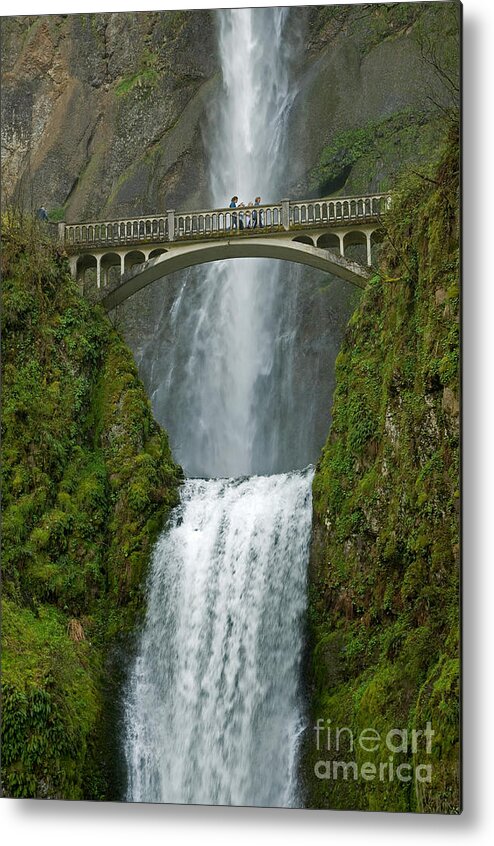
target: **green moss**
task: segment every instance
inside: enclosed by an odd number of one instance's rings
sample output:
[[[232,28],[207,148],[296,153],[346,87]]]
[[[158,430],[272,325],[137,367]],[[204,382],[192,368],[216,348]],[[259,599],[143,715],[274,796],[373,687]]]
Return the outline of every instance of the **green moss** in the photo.
[[[331,430],[317,467],[313,486],[314,528],[309,585],[311,719],[331,719],[333,726],[350,726],[355,733],[371,727],[385,736],[391,728],[423,730],[429,721],[435,734],[430,755],[408,752],[395,755],[393,765],[431,763],[433,783],[385,781],[325,781],[315,778],[314,766],[321,757],[310,737],[304,748],[302,771],[308,806],[403,811],[459,813],[458,626],[459,603],[458,432],[459,346],[459,225],[458,140],[455,126],[430,180],[414,175],[403,178],[387,219],[380,274],[371,281],[349,324],[342,349],[338,357]],[[382,743],[370,758],[376,766],[389,761],[389,750]]]
[[[90,648],[87,642],[74,643],[67,635],[67,621],[65,615],[50,606],[42,606],[33,612],[6,599],[2,605],[3,640],[2,659],[2,768],[4,792],[13,797],[31,796],[76,799],[85,798],[84,772],[80,765],[86,757],[88,737],[99,715],[98,695],[93,674],[88,670]]]
[[[140,58],[140,68],[135,72],[124,77],[117,85],[115,89],[115,94],[119,97],[125,96],[137,88],[141,89],[144,93],[150,90],[156,83],[159,77],[158,64],[158,56],[150,51],[149,49],[145,49]]]
[[[6,223],[3,240],[3,487],[4,519],[3,556],[3,588],[5,599],[3,626],[3,782],[6,795],[72,798],[107,798],[112,795],[110,775],[100,749],[110,743],[115,730],[106,704],[119,692],[112,686],[115,673],[104,671],[119,646],[126,644],[143,610],[142,590],[152,544],[171,507],[177,503],[181,471],[173,462],[166,435],[156,424],[130,352],[102,312],[81,299],[68,272],[66,260],[43,236],[35,222],[24,221],[22,227],[15,222]]]
[[[50,221],[55,222],[60,222],[64,221],[65,217],[65,209],[62,207],[56,207],[49,210],[49,217]]]
[[[318,164],[310,173],[310,188],[322,196],[337,193],[350,194],[368,190],[370,177],[374,180],[379,174],[379,184],[374,186],[374,190],[386,191],[392,188],[398,172],[411,162],[422,162],[439,135],[439,124],[433,120],[428,112],[408,109],[394,114],[390,117],[338,134],[322,150]]]

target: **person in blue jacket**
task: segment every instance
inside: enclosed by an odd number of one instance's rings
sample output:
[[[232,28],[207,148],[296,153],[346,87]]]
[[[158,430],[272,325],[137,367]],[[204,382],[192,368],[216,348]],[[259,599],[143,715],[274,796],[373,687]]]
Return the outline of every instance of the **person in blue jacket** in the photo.
[[[233,209],[237,207],[238,197],[239,196],[233,196],[230,203],[229,208]],[[237,216],[236,214],[232,214],[232,228],[237,228]]]

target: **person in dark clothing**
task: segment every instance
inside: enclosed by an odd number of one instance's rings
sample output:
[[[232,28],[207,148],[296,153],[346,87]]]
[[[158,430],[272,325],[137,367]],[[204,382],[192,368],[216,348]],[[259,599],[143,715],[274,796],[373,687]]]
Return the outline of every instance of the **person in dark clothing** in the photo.
[[[263,227],[262,210],[257,211],[255,208],[252,214],[253,227],[257,227],[259,224],[259,227]],[[261,202],[261,197],[259,196],[255,198],[254,206],[259,206]]]
[[[41,206],[38,210],[37,212],[37,216],[38,220],[45,222],[48,222],[49,219],[48,214],[44,206]]]
[[[230,203],[229,208],[233,209],[237,207],[238,197],[239,196],[233,196]],[[232,214],[232,228],[237,228],[237,216],[236,214]]]
[[[242,230],[244,229],[244,213],[240,211],[238,218],[239,229]],[[242,202],[243,203],[239,203],[237,207],[242,209],[245,208],[245,204]]]

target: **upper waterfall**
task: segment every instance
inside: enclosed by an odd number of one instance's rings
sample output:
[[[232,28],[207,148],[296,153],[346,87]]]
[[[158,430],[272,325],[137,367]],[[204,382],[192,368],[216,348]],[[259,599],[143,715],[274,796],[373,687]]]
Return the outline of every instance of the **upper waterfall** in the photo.
[[[265,202],[278,200],[285,184],[287,171],[287,122],[290,108],[296,93],[291,73],[295,47],[288,28],[289,9],[277,7],[270,9],[223,9],[218,16],[218,41],[222,71],[222,91],[213,108],[208,137],[211,153],[210,181],[213,203],[218,206],[226,205],[234,193],[246,204],[260,194]]]
[[[168,339],[151,364],[151,380],[158,383],[153,395],[153,405],[162,409],[176,455],[190,476],[229,477],[259,473],[270,473],[305,465],[309,462],[283,458],[283,425],[292,410],[292,369],[294,326],[294,291],[279,282],[287,267],[282,263],[259,259],[241,259],[187,272],[168,319]],[[212,108],[205,134],[209,150],[211,194],[215,205],[226,205],[234,194],[247,205],[260,195],[264,201],[281,196],[286,175],[286,123],[295,91],[290,75],[294,51],[288,28],[289,8],[222,10],[217,15],[219,48],[222,71],[221,93]]]

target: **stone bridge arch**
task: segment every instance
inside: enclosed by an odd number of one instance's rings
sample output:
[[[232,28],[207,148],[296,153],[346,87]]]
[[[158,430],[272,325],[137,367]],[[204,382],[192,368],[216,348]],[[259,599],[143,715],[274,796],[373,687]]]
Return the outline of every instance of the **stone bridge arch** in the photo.
[[[295,240],[280,237],[280,238],[224,240],[185,245],[177,244],[160,255],[149,259],[143,263],[138,263],[123,274],[119,283],[106,290],[101,291],[101,302],[107,310],[111,310],[124,301],[153,282],[178,271],[202,264],[206,264],[216,261],[240,258],[267,258],[292,262],[312,267],[332,274],[363,289],[369,277],[369,269],[331,250],[319,248],[299,239]]]

